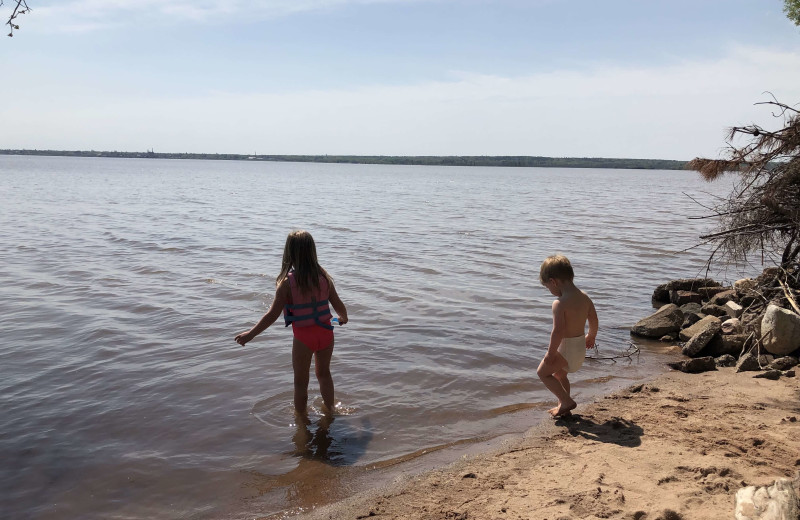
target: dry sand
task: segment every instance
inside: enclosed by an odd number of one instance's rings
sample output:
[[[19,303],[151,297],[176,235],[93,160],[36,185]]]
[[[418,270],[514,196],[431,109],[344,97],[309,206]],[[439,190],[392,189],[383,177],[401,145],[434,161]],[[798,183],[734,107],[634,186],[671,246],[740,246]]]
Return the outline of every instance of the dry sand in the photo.
[[[445,468],[374,490],[317,510],[303,517],[309,519],[537,519],[560,520],[590,518],[651,520],[704,519],[733,519],[734,494],[741,486],[770,484],[777,477],[797,478],[800,467],[800,378],[754,379],[752,373],[735,373],[731,367],[696,375],[670,371],[650,383],[631,387],[578,408],[572,417],[547,422],[493,452],[467,458]]]

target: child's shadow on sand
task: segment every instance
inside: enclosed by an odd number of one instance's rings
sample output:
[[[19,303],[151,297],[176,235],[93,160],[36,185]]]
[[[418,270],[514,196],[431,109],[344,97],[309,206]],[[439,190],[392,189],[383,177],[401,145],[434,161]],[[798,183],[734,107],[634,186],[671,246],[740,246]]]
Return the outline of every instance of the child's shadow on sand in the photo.
[[[581,436],[587,439],[605,443],[615,444],[625,447],[637,447],[641,445],[641,438],[644,430],[634,422],[615,417],[600,423],[595,422],[592,416],[583,416],[576,413],[568,416],[559,418],[555,421],[556,425],[566,427],[571,436]]]
[[[297,428],[292,440],[295,445],[294,455],[302,458],[320,461],[333,466],[345,466],[354,464],[363,456],[373,436],[372,428],[369,419],[362,419],[361,428],[357,431],[344,421],[336,421],[335,417],[324,416],[313,422],[298,421]]]

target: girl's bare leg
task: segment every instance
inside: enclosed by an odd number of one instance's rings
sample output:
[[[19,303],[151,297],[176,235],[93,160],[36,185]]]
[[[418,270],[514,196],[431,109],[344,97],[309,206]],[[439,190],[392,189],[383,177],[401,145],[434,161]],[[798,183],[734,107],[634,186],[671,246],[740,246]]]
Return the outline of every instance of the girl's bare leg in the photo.
[[[330,364],[334,347],[333,340],[329,348],[320,350],[315,353],[315,372],[319,385],[320,390],[327,413],[332,413],[335,407],[334,394],[334,385],[330,370]]]
[[[313,355],[312,351],[297,339],[293,339],[292,359],[294,378],[294,405],[295,409],[298,414],[306,414],[307,408],[309,374],[311,359]]]

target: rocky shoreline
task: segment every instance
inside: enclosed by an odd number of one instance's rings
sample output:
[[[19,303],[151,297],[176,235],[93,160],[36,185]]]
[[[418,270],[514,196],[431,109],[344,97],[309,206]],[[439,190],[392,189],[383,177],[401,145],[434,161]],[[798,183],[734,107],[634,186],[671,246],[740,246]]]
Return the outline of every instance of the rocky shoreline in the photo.
[[[800,362],[800,318],[793,287],[798,285],[798,273],[771,266],[758,277],[738,280],[728,288],[709,278],[679,279],[657,286],[653,294],[653,303],[663,304],[657,311],[636,323],[630,330],[633,335],[656,339],[678,345],[687,359],[671,363],[672,368],[690,373],[700,373],[722,367],[735,366],[737,372],[757,372],[754,377],[772,379],[796,376],[795,368]]]

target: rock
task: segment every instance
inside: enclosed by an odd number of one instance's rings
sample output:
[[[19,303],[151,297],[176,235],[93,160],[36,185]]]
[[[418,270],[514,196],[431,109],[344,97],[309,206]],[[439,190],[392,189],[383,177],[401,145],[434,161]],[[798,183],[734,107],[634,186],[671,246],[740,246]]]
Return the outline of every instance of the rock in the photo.
[[[791,480],[784,478],[775,480],[773,486],[765,487],[750,486],[737,490],[735,497],[735,507],[734,514],[735,520],[794,520],[800,517],[800,502],[795,491]]]
[[[766,355],[761,355],[757,357],[760,366],[764,367],[770,364],[775,360],[774,356],[768,354]]]
[[[782,272],[781,268],[777,267],[768,267],[763,270],[761,275],[757,279],[757,281],[760,280],[766,281],[773,280],[779,276]]]
[[[703,306],[701,310],[704,314],[709,315],[728,318],[728,313],[725,307],[709,303]]]
[[[729,354],[724,354],[714,359],[717,367],[732,367],[736,365],[736,358]]]
[[[725,321],[721,323],[721,330],[722,334],[737,334],[742,332],[742,326],[741,321],[737,318],[732,318]]]
[[[668,282],[665,287],[667,291],[677,290],[696,291],[702,287],[721,287],[721,284],[709,278],[691,278],[689,279],[678,279]]]
[[[719,294],[724,293],[731,290],[730,288],[720,287],[701,287],[695,290],[700,293],[704,300],[709,300]]]
[[[783,356],[787,355],[800,347],[800,316],[788,310],[772,304],[770,304],[761,322],[761,337],[764,348],[769,352],[776,355]]]
[[[744,334],[732,334],[728,335],[715,335],[706,347],[706,351],[708,354],[716,357],[725,354],[730,354],[738,357],[738,356],[743,350],[748,342],[749,335]]]
[[[668,284],[662,284],[657,286],[653,293],[652,300],[660,302],[669,302],[670,298],[669,289],[667,289]]]
[[[716,370],[716,365],[713,357],[708,356],[704,357],[696,358],[689,360],[687,360],[685,366],[684,371],[688,373],[698,373],[708,371]]]
[[[740,292],[752,291],[757,287],[757,283],[755,279],[749,278],[737,280],[734,284],[734,289]]]
[[[678,336],[676,333],[670,333],[659,338],[659,341],[664,342],[673,342],[677,340]]]
[[[694,313],[684,313],[684,320],[681,326],[681,330],[689,327],[701,320],[706,315]]]
[[[673,290],[670,293],[670,302],[679,306],[690,303],[701,303],[703,299],[699,293],[693,291]]]
[[[709,356],[673,362],[668,363],[668,366],[674,369],[687,373],[697,373],[716,370],[716,365],[713,357]]]
[[[784,371],[789,369],[800,364],[800,360],[792,356],[783,356],[785,357],[778,358],[771,362],[767,367],[769,369],[781,370]]]
[[[691,313],[699,314],[701,312],[702,304],[694,302],[690,302],[680,306],[681,310],[685,315]]]
[[[724,306],[728,315],[732,318],[739,318],[743,311],[743,307],[737,303],[732,301],[728,301]]]
[[[784,374],[781,374],[785,377],[795,377],[796,373],[795,374],[795,370],[788,370],[782,373]]]
[[[709,298],[709,303],[722,306],[736,298],[736,291],[730,289],[726,289],[719,292]]]
[[[738,361],[736,367],[736,372],[753,371],[760,371],[761,369],[755,356],[748,352],[741,356]]]
[[[679,331],[684,318],[682,311],[675,304],[667,304],[662,307],[655,313],[639,321],[631,329],[632,333],[640,336],[658,338],[670,333]]]
[[[702,330],[709,326],[710,323],[716,323],[721,327],[721,322],[716,316],[706,316],[689,327],[688,327],[679,331],[679,338],[683,341],[687,341]]]
[[[708,321],[702,329],[701,329],[687,341],[682,350],[683,354],[690,357],[696,357],[701,351],[721,329],[721,324],[719,320],[714,321]]]
[[[757,378],[765,378],[771,380],[778,380],[781,375],[781,371],[777,370],[767,370],[757,374],[752,377]]]

